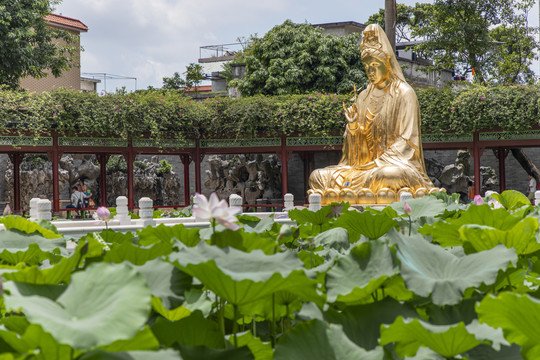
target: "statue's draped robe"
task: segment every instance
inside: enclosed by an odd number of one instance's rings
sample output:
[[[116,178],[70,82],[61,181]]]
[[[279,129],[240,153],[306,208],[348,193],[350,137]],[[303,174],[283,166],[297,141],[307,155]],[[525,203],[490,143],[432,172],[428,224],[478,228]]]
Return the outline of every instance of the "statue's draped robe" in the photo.
[[[395,79],[389,86],[384,104],[371,121],[367,116],[369,100],[374,87],[371,85],[359,95],[356,104],[358,111],[357,130],[348,124],[344,134],[343,156],[338,165],[316,170],[310,176],[310,189],[324,191],[330,189],[339,191],[345,188],[349,188],[355,191],[367,188],[375,193],[381,189],[387,188],[397,193],[400,189],[410,188],[413,192],[420,188],[430,189],[434,187],[426,174],[421,144],[420,119],[419,104],[414,90],[405,82]]]

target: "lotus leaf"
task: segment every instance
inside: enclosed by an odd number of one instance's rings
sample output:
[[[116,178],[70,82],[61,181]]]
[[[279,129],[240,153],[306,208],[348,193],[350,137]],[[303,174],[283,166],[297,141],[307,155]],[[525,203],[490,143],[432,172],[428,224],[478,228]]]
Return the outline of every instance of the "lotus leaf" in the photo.
[[[331,248],[339,251],[348,249],[350,247],[348,231],[345,229],[340,227],[336,227],[321,233],[314,238],[313,242],[316,246],[323,245],[325,249]]]
[[[182,360],[182,358],[176,350],[170,349],[155,351],[138,351],[116,352],[109,352],[102,350],[95,350],[84,354],[77,360]]]
[[[8,230],[17,230],[27,234],[39,234],[45,238],[50,239],[55,239],[62,238],[62,235],[58,233],[55,227],[51,224],[47,223],[52,229],[47,229],[35,222],[26,219],[22,217],[10,215],[0,218],[0,223],[4,224],[5,228]]]
[[[204,346],[212,348],[224,348],[225,344],[224,339],[216,322],[205,319],[200,311],[195,311],[190,316],[180,320],[172,322],[162,318],[158,318],[152,326],[152,331],[162,344],[166,346],[171,346],[176,342],[189,346]]]
[[[308,209],[293,209],[288,212],[289,218],[294,221],[299,225],[306,224],[310,224],[322,227],[322,225],[329,223],[332,218],[332,205],[328,205],[323,207],[317,211],[312,211]]]
[[[412,199],[406,200],[407,204],[411,207],[411,218],[432,217],[442,214],[446,211],[448,205],[443,200],[432,197],[421,197],[423,198]],[[400,202],[395,202],[388,205],[395,210],[400,216],[405,214],[404,207],[405,202],[404,201]]]
[[[276,249],[276,243],[275,239],[262,238],[257,232],[245,232],[241,230],[235,231],[227,229],[223,231],[214,233],[211,237],[212,244],[223,248],[229,246],[245,252],[250,252],[256,249],[262,250],[267,255],[274,253]]]
[[[324,320],[329,323],[340,324],[343,328],[343,330],[347,337],[357,345],[367,350],[377,348],[380,335],[381,324],[392,324],[398,316],[409,317],[416,317],[418,316],[414,308],[410,305],[401,303],[391,299],[383,299],[385,300],[370,304],[346,307],[341,311],[330,309],[324,313]]]
[[[39,267],[36,265],[24,268],[18,271],[7,273],[3,273],[2,277],[7,280],[12,280],[17,282],[21,282],[42,285],[47,284],[52,285],[64,283],[69,283],[72,271],[76,269],[82,257],[81,253],[82,249],[82,246],[78,246],[74,253],[69,257],[63,258],[57,263],[49,267]]]
[[[53,239],[48,239],[36,233],[28,234],[15,230],[8,230],[4,231],[0,231],[0,259],[11,264],[16,264],[24,262],[30,265],[36,264],[48,258],[53,263],[56,259],[61,260],[58,255],[67,256],[67,251],[65,247],[65,239],[61,238]]]
[[[397,225],[397,222],[384,213],[374,214],[366,211],[361,213],[356,211],[348,211],[338,218],[335,222],[335,226],[344,228],[348,230],[350,243],[353,243],[357,241],[361,235],[363,235],[370,239],[377,239],[386,233],[392,228]]]
[[[270,296],[241,306],[239,306],[239,312],[244,315],[249,316],[259,316],[264,319],[271,320],[275,317],[277,319],[292,315],[294,311],[300,310],[302,307],[302,303],[297,295],[286,291],[279,291],[275,293],[274,297]]]
[[[531,205],[530,201],[525,195],[518,191],[512,190],[507,190],[500,194],[495,193],[491,195],[493,199],[497,200],[505,209],[509,210],[513,210],[527,205]]]
[[[194,248],[185,247],[178,252],[170,255],[169,259],[187,273],[197,278],[208,288],[234,305],[242,305],[268,296],[280,290],[286,290],[294,293],[306,300],[321,301],[315,290],[317,282],[306,277],[302,262],[293,253],[289,251],[272,255],[265,255],[260,249],[247,253],[231,248],[218,248],[201,242]]]
[[[523,355],[529,359],[536,359],[540,354],[540,328],[538,325],[540,322],[540,300],[524,295],[509,293],[502,293],[495,297],[488,294],[481,302],[477,304],[476,309],[480,321],[488,324],[493,327],[501,327],[504,331],[506,338],[509,342],[519,344],[523,349]]]
[[[354,359],[373,360],[384,360],[384,353],[382,348],[378,347],[371,351],[366,351],[352,342],[345,334],[341,326],[335,324],[331,324],[318,320],[312,320],[307,322],[299,323],[282,337],[275,347],[274,360],[307,359],[346,360]]]
[[[522,360],[523,358],[520,353],[521,352],[521,348],[515,344],[511,346],[504,346],[498,351],[494,349],[488,345],[482,344],[472,349],[464,354],[468,360]]]
[[[464,323],[460,323],[451,325],[433,325],[418,319],[404,319],[400,315],[392,325],[384,325],[381,329],[381,336],[380,343],[383,345],[393,343],[396,354],[401,357],[408,356],[414,356],[421,346],[429,348],[446,358],[452,358],[469,350],[483,343],[490,344],[487,340],[481,341],[468,331]]]
[[[18,347],[17,352],[21,354],[27,353],[38,352],[41,354],[43,359],[48,360],[70,360],[72,357],[72,349],[70,346],[58,343],[52,335],[44,331],[41,326],[32,324],[26,327],[23,333],[16,340],[20,345],[24,344],[24,348]],[[16,344],[13,338],[7,342],[11,345]],[[15,335],[15,332],[10,334]]]
[[[181,271],[173,265],[158,259],[147,261],[144,265],[132,267],[145,277],[149,288],[153,296],[161,298],[163,305],[167,308],[175,307],[182,303],[184,292],[191,287],[192,281],[192,277]]]
[[[246,224],[242,227],[246,233],[258,233],[258,234],[266,232],[272,230],[277,224],[274,220],[273,216],[271,216],[261,219],[256,218],[260,220],[250,225]]]
[[[146,227],[138,232],[139,244],[143,246],[148,246],[160,242],[171,243],[175,238],[188,247],[194,247],[200,240],[199,233],[199,229],[188,229],[183,225],[181,224],[169,227],[162,224],[155,227]]]
[[[172,244],[165,242],[159,242],[147,247],[139,246],[131,242],[132,241],[126,242],[120,244],[111,246],[110,251],[107,251],[104,258],[104,262],[120,263],[127,261],[135,265],[142,265],[148,261],[155,259],[155,258],[170,254],[172,251]]]
[[[336,260],[336,264],[327,272],[326,282],[327,292],[327,300],[330,302],[358,303],[380,287],[384,283],[386,279],[398,273],[399,269],[395,263],[390,250],[384,241],[372,241],[370,242],[361,244],[351,249],[348,254]]]
[[[209,360],[253,360],[254,357],[249,348],[246,346],[230,349],[212,349],[200,346],[193,347],[182,345],[178,345],[183,360],[202,360],[200,359]]]
[[[464,291],[468,288],[478,286],[483,283],[487,285],[492,284],[496,280],[499,270],[505,270],[509,264],[516,264],[517,258],[515,250],[499,245],[495,248],[478,253],[459,257],[436,245],[430,243],[420,236],[406,237],[395,231],[393,236],[397,238],[397,255],[401,263],[401,274],[404,279],[408,289],[420,296],[426,297],[431,294],[433,303],[437,305],[452,305],[460,302]]]
[[[237,337],[238,346],[240,347],[247,346],[250,350],[254,356],[254,360],[273,360],[273,351],[272,347],[270,343],[263,343],[260,338],[256,338],[249,332],[243,332],[245,333],[238,334]]]
[[[504,209],[491,209],[488,204],[471,206],[465,211],[461,212],[459,218],[449,218],[435,223],[431,225],[425,225],[419,229],[419,233],[433,238],[433,241],[438,243],[444,247],[462,245],[462,240],[459,233],[460,226],[471,224],[482,225],[488,226],[505,231],[509,230],[515,226],[522,218],[514,216]]]
[[[540,243],[537,242],[535,235],[539,226],[538,219],[529,217],[522,220],[509,230],[501,230],[487,226],[479,225],[464,225],[459,229],[459,233],[463,241],[470,244],[474,250],[479,251],[490,249],[499,244],[503,244],[508,248],[514,248],[518,255],[529,254],[540,250]]]
[[[24,296],[12,282],[5,283],[5,288],[10,291],[10,295],[5,295],[6,308],[16,310],[21,309],[31,323],[41,324],[45,331],[50,333],[61,343],[68,344],[77,349],[86,349],[109,344],[117,340],[128,339],[136,334],[139,329],[146,322],[150,309],[150,292],[143,277],[134,270],[125,265],[110,265],[103,263],[98,263],[90,266],[83,272],[73,274],[71,283],[63,293],[54,301],[42,296]]]
[[[160,348],[160,344],[149,327],[145,326],[142,330],[138,331],[136,335],[128,339],[122,340],[118,340],[108,345],[102,346],[99,348],[106,351],[112,351],[116,352],[125,351],[139,351],[156,350]]]

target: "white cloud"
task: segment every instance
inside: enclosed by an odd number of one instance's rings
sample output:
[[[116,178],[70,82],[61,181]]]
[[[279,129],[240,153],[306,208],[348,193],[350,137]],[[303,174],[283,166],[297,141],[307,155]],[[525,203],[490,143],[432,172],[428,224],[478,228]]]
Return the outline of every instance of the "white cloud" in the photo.
[[[380,7],[384,7],[384,2],[355,2],[348,0],[337,0],[333,2],[319,0],[200,0],[64,0],[57,8],[63,15],[79,19],[89,26],[89,32],[81,34],[81,42],[86,50],[82,55],[82,72],[104,72],[138,77],[138,88],[145,88],[149,85],[161,86],[162,76],[170,76],[176,71],[183,72],[189,63],[197,62],[200,46],[231,43],[240,37],[246,37],[256,33],[260,36],[273,27],[288,19],[298,22],[324,23],[328,22],[351,21],[363,22]],[[413,5],[418,0],[403,0],[406,4]],[[535,13],[537,18],[538,9],[536,4]]]

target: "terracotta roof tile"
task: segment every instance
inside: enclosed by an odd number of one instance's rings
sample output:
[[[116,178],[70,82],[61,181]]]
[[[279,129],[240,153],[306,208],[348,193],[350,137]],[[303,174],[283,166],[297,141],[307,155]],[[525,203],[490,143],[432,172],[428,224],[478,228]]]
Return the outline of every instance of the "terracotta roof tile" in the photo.
[[[71,28],[81,32],[85,32],[88,31],[88,27],[83,23],[79,20],[67,17],[61,15],[51,14],[50,14],[46,16],[45,15],[44,19],[49,22],[55,24],[59,25],[59,26]]]
[[[211,92],[212,90],[212,85],[198,85],[197,88],[198,92]],[[196,91],[195,87],[191,87],[193,88],[188,88],[184,91],[189,92],[196,92]]]

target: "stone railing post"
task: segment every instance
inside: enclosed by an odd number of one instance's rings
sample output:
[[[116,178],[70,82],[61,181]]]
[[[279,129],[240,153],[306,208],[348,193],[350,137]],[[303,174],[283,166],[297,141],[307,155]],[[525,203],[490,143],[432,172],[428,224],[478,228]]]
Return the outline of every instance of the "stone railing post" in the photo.
[[[37,203],[37,207],[38,211],[37,216],[37,220],[48,220],[48,221],[52,220],[51,207],[52,209],[51,201],[47,199],[40,199]]]
[[[540,205],[540,190],[536,190],[538,191],[535,191],[534,201],[534,205]]]
[[[242,197],[236,194],[231,194],[229,197],[229,207],[241,207],[243,202],[243,201]]]
[[[193,198],[193,207],[198,206],[199,206],[199,197],[195,196]],[[197,217],[195,212],[194,211],[192,216],[196,217],[195,218],[195,221],[202,221],[201,219]]]
[[[30,220],[34,220],[38,219],[38,203],[40,199],[41,198],[32,198],[30,201]]]
[[[131,223],[131,218],[128,211],[128,201],[127,197],[123,196],[120,196],[116,198],[116,206],[117,204],[116,210],[117,214],[115,215],[114,219],[119,221],[120,225],[130,225]]]
[[[319,194],[310,194],[309,197],[309,205],[308,209],[311,211],[317,211],[321,209],[321,195]]]
[[[294,195],[290,193],[288,193],[284,195],[284,207],[283,211],[287,212],[294,209]]]
[[[403,202],[408,200],[413,199],[413,195],[410,192],[404,191],[400,193],[400,202]]]
[[[139,199],[139,214],[140,218],[139,223],[140,224],[144,227],[149,226],[155,226],[156,224],[154,220],[153,219],[153,200],[147,197],[142,197],[144,198]]]

